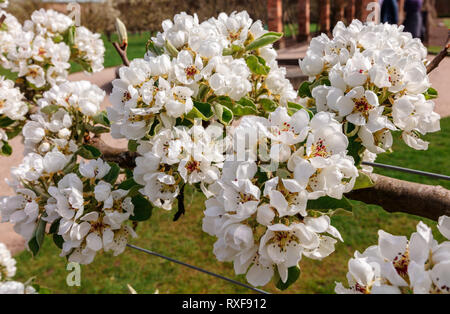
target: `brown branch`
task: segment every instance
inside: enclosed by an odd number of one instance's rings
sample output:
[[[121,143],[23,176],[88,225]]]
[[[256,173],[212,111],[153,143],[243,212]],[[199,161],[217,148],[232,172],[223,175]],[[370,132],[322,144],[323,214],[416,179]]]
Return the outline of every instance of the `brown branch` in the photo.
[[[127,45],[122,45],[122,47],[119,43],[115,42],[114,41],[113,45],[116,50],[121,58],[123,63],[125,66],[129,66],[130,64],[130,63],[127,56]]]
[[[128,151],[123,149],[111,147],[98,137],[94,137],[90,139],[89,144],[95,147],[101,151],[103,160],[117,163],[120,167],[129,169],[133,169],[136,165],[135,163],[135,159],[138,155],[137,153]]]
[[[450,215],[450,191],[440,186],[434,186],[410,182],[375,174],[370,174],[371,177],[375,184],[375,186],[365,189],[355,190],[345,195],[350,199],[362,201],[368,204],[374,204],[382,207],[389,212],[402,212],[436,220],[443,215]]]
[[[427,74],[428,74],[436,68],[437,68],[439,64],[448,54],[448,50],[450,49],[450,45],[448,42],[450,39],[450,29],[449,32],[447,39],[443,48],[440,52],[427,66]]]
[[[376,174],[369,175],[375,184],[373,187],[365,189],[355,190],[347,194],[346,197],[369,204],[379,205],[389,212],[401,212],[436,220],[442,215],[446,215],[450,216],[450,191],[440,186],[434,186],[405,181]],[[135,159],[139,154],[122,149],[114,148],[104,143],[99,137],[90,139],[90,144],[99,149],[102,153],[102,158],[107,161],[118,163],[121,167],[131,169],[135,167]]]

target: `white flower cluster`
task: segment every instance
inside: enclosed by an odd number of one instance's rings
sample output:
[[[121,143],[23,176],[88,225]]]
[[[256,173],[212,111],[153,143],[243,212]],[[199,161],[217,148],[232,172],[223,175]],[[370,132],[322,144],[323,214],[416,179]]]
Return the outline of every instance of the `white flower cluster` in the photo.
[[[32,238],[40,219],[51,224],[60,217],[55,211],[48,212],[46,208],[46,202],[49,196],[47,192],[50,186],[58,182],[64,174],[63,170],[73,162],[74,154],[85,142],[85,137],[91,133],[86,128],[95,125],[91,118],[100,112],[100,105],[106,93],[96,86],[86,81],[78,82],[67,82],[59,86],[55,86],[43,94],[43,97],[38,100],[38,112],[33,114],[23,128],[22,133],[25,145],[24,158],[21,164],[11,170],[12,180],[10,184],[15,191],[15,195],[1,198],[0,203],[0,210],[2,221],[14,223],[14,230],[28,240]]]
[[[48,215],[56,214],[61,218],[57,233],[63,240],[61,256],[68,256],[69,261],[85,264],[91,263],[97,253],[101,250],[113,252],[115,256],[122,253],[126,246],[129,236],[136,236],[132,228],[124,224],[134,212],[134,206],[130,199],[127,195],[128,191],[118,189],[114,190],[112,184],[102,180],[108,173],[111,167],[100,159],[81,164],[79,168],[80,177],[73,173],[66,174],[56,185],[49,187],[48,192],[52,196],[48,199],[45,209]],[[95,188],[87,190],[86,183]]]
[[[14,82],[0,75],[0,116],[5,116],[12,120],[21,120],[25,119],[25,115],[28,111],[28,107],[24,100],[25,100],[23,95],[18,88],[14,87]]]
[[[103,62],[104,64],[104,58],[105,48],[103,42],[99,33],[94,33],[85,27],[81,26],[75,29],[74,45],[76,48],[76,59],[79,59],[81,64],[90,72],[98,72],[104,69]]]
[[[285,105],[296,98],[296,94],[292,86],[285,77],[285,70],[277,67],[276,52],[270,45],[260,48],[258,58],[254,54],[250,60],[245,58],[245,45],[266,33],[260,21],[253,22],[245,11],[238,13],[233,13],[229,16],[223,13],[200,24],[197,17],[183,13],[175,15],[174,21],[167,20],[162,23],[164,31],[153,38],[152,47],[143,59],[134,59],[128,67],[120,68],[120,79],[113,81],[113,91],[110,98],[113,105],[108,111],[109,118],[112,122],[112,134],[115,138],[140,139],[148,135],[155,119],[182,118],[194,108],[193,100],[214,99],[217,103],[220,96],[227,97],[231,103],[240,101],[243,97],[254,96],[261,91],[262,98],[267,98]],[[261,66],[260,71],[265,74],[254,82],[248,62],[256,61]]]
[[[32,287],[16,281],[12,281],[11,278],[15,276],[16,270],[16,261],[12,257],[10,252],[4,244],[0,242],[0,294],[33,294],[37,291]]]
[[[427,149],[428,143],[420,138],[420,135],[439,130],[440,115],[433,111],[434,103],[430,99],[434,93],[429,93],[430,84],[426,68],[426,61],[427,50],[419,40],[412,38],[411,34],[403,31],[403,26],[384,24],[363,24],[356,19],[347,27],[340,21],[333,30],[333,38],[329,39],[324,33],[311,41],[306,57],[299,63],[303,73],[310,76],[310,87],[317,111],[327,111],[336,113],[339,120],[352,126],[352,134],[357,134],[363,146],[373,153],[377,154],[387,151],[392,145],[393,140],[391,130],[401,130],[403,139],[407,145],[415,149]]]
[[[445,241],[439,244],[433,237],[431,229],[422,222],[417,225],[417,231],[412,234],[409,240],[404,236],[395,236],[380,230],[378,245],[367,248],[363,253],[355,252],[355,257],[349,260],[347,277],[350,288],[345,288],[341,283],[337,283],[335,291],[340,294],[355,294],[403,293],[426,294],[430,293],[445,294],[450,294],[450,241]],[[440,216],[437,227],[444,237],[450,240],[450,216]]]
[[[111,251],[116,255],[122,253],[125,248],[129,236],[136,236],[132,228],[124,224],[134,212],[134,206],[131,201],[131,197],[127,197],[128,191],[114,188],[114,184],[101,180],[111,171],[111,166],[100,159],[80,163],[78,170],[79,174],[73,173],[65,174],[61,171],[68,164],[69,159],[61,153],[56,151],[47,153],[44,158],[34,153],[28,154],[20,166],[12,170],[16,195],[2,198],[0,205],[0,210],[3,221],[8,221],[14,223],[14,229],[28,241],[34,236],[39,220],[55,225],[54,235],[60,237],[62,251],[61,256],[69,256],[69,260],[83,264],[91,263],[99,250]],[[45,192],[39,186],[45,186]]]
[[[14,230],[28,241],[31,239],[36,229],[39,217],[44,211],[43,205],[45,201],[41,194],[45,193],[42,189],[42,184],[46,185],[51,184],[54,176],[61,172],[68,163],[70,159],[58,151],[47,152],[44,157],[32,152],[26,155],[20,165],[11,169],[12,181],[9,183],[15,192],[15,196],[2,197],[0,201],[0,213],[2,218],[2,222],[10,222],[14,224]],[[53,214],[49,214],[42,219],[51,223],[58,217]]]
[[[220,171],[224,158],[223,154],[224,148],[222,137],[223,128],[217,124],[212,124],[205,129],[200,125],[196,125],[189,129],[185,127],[175,127],[162,130],[149,141],[143,141],[138,148],[138,152],[141,156],[136,158],[136,167],[134,171],[134,178],[137,183],[144,186],[140,191],[143,195],[147,196],[154,206],[168,210],[172,209],[172,205],[180,191],[180,184],[194,184],[199,183],[206,194],[205,185],[212,184],[220,178]]]
[[[275,265],[283,283],[287,281],[289,267],[297,267],[302,255],[314,259],[322,259],[334,251],[335,238],[342,239],[337,229],[330,225],[330,218],[317,212],[312,216],[308,216],[307,206],[308,200],[314,200],[324,196],[342,199],[342,194],[351,190],[358,174],[352,158],[346,155],[347,137],[342,133],[340,125],[330,113],[319,113],[310,120],[309,114],[303,109],[289,116],[285,107],[278,107],[268,118],[256,117],[244,117],[232,132],[232,142],[240,148],[239,142],[246,142],[244,151],[227,156],[220,180],[209,186],[209,191],[214,195],[206,201],[205,217],[203,221],[203,230],[219,238],[214,246],[214,252],[219,261],[233,261],[236,273],[241,274],[247,273],[247,280],[255,286],[264,285],[273,277]],[[266,152],[266,161],[275,162],[279,165],[264,177],[264,169],[270,169],[270,165],[260,163],[265,159],[257,153],[258,149]],[[271,147],[263,147],[269,143]],[[247,159],[241,161],[241,156]]]
[[[0,132],[0,148],[2,148],[9,139],[7,133],[13,130],[16,121],[23,121],[29,109],[23,95],[18,88],[14,87],[14,82],[5,78],[2,76],[0,76],[0,119],[1,123]]]
[[[0,8],[6,8],[8,6],[9,2],[8,0],[0,0]]]
[[[30,120],[25,125],[22,132],[25,144],[25,153],[34,151],[40,154],[44,154],[55,149],[68,156],[72,155],[83,141],[84,131],[81,135],[77,133],[77,128],[91,119],[95,116],[100,113],[100,106],[105,96],[105,92],[95,85],[87,81],[78,81],[74,82],[67,82],[59,86],[55,86],[44,93],[42,98],[37,101],[39,111],[35,114],[31,115]]]
[[[23,28],[14,17],[6,13],[7,17],[0,31],[0,65],[4,68],[16,73],[27,82],[26,88],[39,89],[46,89],[50,86],[58,85],[66,81],[71,61],[79,63],[88,71],[98,71],[102,69],[104,49],[103,43],[99,38],[100,34],[94,34],[83,27],[75,27],[73,21],[67,16],[52,10],[41,9],[33,13],[30,20],[25,21]]]

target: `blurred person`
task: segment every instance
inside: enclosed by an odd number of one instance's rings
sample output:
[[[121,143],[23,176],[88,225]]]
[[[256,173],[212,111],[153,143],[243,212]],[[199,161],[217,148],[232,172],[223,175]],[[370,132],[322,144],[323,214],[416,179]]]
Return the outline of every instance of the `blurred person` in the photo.
[[[411,33],[414,38],[420,38],[422,33],[422,15],[421,11],[422,7],[422,0],[405,0],[404,6],[405,18],[403,24],[406,28],[404,30]]]
[[[398,13],[398,9],[399,9],[398,5],[397,0],[383,0],[381,4],[381,22],[384,23],[394,24],[398,24],[398,18],[399,20]]]

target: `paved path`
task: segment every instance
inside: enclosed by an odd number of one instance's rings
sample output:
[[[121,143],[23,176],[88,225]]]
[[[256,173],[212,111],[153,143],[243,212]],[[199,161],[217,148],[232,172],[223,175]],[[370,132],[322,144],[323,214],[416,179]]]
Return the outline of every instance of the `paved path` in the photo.
[[[439,92],[440,96],[436,101],[436,111],[443,116],[450,116],[450,90],[449,86],[450,78],[450,57],[447,57],[440,65],[440,66],[431,73],[430,78],[434,88]],[[10,141],[13,148],[13,155],[9,157],[0,157],[0,195],[12,195],[13,191],[7,184],[4,179],[9,178],[10,168],[18,165],[22,161],[23,148],[21,136]],[[101,87],[109,93],[111,90],[111,86],[110,82],[115,78],[115,68],[109,68],[99,73],[91,75],[87,75],[83,73],[77,73],[70,76],[70,80],[88,80]],[[23,238],[14,232],[12,225],[8,223],[0,223],[0,241],[6,244],[11,251],[15,254],[24,249],[25,245]],[[282,50],[279,54],[281,59],[289,59],[302,57],[306,51],[306,45]],[[107,134],[102,137],[109,144],[116,147],[126,147],[126,141],[122,140],[118,141],[113,139]],[[293,73],[298,74],[299,70],[297,66],[288,66],[288,73]],[[104,109],[108,104],[107,96],[102,106]]]

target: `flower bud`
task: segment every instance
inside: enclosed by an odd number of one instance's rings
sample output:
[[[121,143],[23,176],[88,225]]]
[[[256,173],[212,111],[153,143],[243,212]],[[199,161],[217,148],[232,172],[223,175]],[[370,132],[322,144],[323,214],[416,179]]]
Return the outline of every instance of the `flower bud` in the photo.
[[[115,25],[116,31],[118,35],[119,43],[122,46],[120,47],[125,47],[128,45],[128,41],[127,30],[125,24],[118,18],[116,18],[115,23]]]

